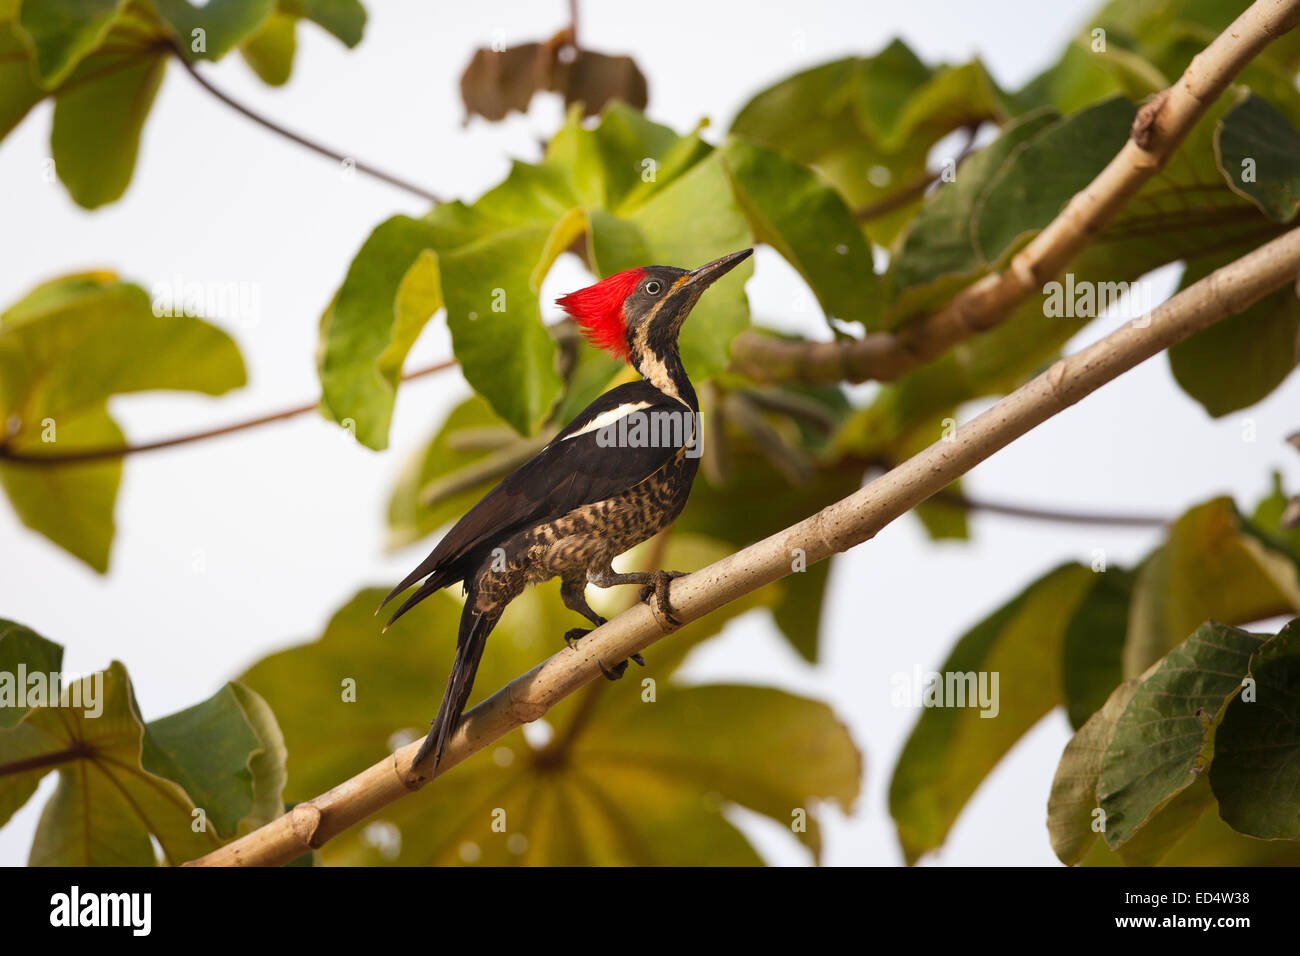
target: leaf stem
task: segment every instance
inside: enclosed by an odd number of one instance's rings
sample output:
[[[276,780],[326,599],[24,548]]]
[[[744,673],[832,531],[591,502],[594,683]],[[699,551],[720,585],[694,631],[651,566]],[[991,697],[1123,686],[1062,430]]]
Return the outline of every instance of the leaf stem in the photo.
[[[50,455],[17,451],[9,447],[12,437],[0,443],[0,461],[44,467],[78,464],[121,458],[132,454],[160,450],[231,434],[305,414],[317,409],[320,403],[315,402],[296,406],[220,427],[141,444],[131,444],[79,450],[66,453]],[[457,366],[455,359],[442,362],[404,374],[401,380],[408,381],[426,376]]]
[[[263,127],[297,144],[340,163],[350,163],[356,171],[387,183],[434,204],[442,201],[438,196],[429,190],[377,167],[336,151],[314,140],[290,130],[239,102],[215,86],[187,59],[179,48],[173,47],[173,52],[186,71],[206,91],[231,108]]]

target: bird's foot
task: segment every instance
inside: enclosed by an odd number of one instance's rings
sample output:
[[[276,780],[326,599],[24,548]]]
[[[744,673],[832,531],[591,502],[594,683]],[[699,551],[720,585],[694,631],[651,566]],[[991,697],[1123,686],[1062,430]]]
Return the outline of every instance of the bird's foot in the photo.
[[[583,637],[591,632],[596,628],[573,628],[566,632],[563,639],[566,645],[571,649],[577,649],[573,646]],[[597,615],[594,621],[597,627],[607,623],[607,619]]]
[[[639,601],[646,602],[653,596],[656,602],[658,609],[665,620],[673,626],[678,627],[682,625],[681,621],[675,617],[669,598],[669,589],[671,581],[679,577],[685,576],[686,572],[661,570],[653,573],[653,582],[642,588]]]
[[[598,658],[597,663],[599,668],[604,677],[610,681],[616,681],[623,677],[628,665],[628,660],[622,661],[611,668],[606,668]]]
[[[581,638],[590,633],[594,629],[588,629],[576,627],[566,632],[563,637],[565,644],[572,650],[576,650],[576,644]]]

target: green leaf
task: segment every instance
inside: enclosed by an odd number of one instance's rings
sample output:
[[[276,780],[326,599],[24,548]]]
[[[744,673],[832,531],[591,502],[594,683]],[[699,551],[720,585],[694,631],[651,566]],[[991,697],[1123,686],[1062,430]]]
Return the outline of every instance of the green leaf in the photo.
[[[634,796],[643,779],[652,775],[749,808],[789,826],[801,811],[810,818],[809,796],[836,801],[846,814],[851,811],[858,792],[862,761],[848,732],[827,705],[773,689],[731,685],[680,687],[671,684],[659,689],[656,702],[622,708],[621,713],[595,723],[575,747],[575,760],[612,766],[616,774],[589,772],[586,779],[604,792],[609,803],[620,807],[620,817],[637,806]],[[821,845],[815,820],[809,820],[807,841],[817,855]],[[691,857],[681,846],[674,851],[683,863]],[[717,732],[728,727],[744,728],[744,732]],[[691,744],[684,753],[683,741]]]
[[[375,228],[355,258],[339,291],[321,320],[321,344],[318,363],[322,387],[322,411],[336,421],[353,423],[357,440],[372,448],[385,449],[402,364],[422,326],[442,305],[436,254],[431,251],[437,232],[426,222],[397,215]]]
[[[157,315],[143,289],[104,272],[59,279],[39,287],[0,316],[0,418],[14,428],[6,444],[9,451],[31,456],[63,454],[123,445],[122,434],[106,411],[106,400],[113,395],[150,390],[186,390],[218,395],[245,384],[245,371],[237,346],[226,334],[196,317]],[[106,570],[113,531],[112,511],[121,471],[120,459],[108,458],[89,462],[52,466],[0,460],[0,481],[23,522],[102,572]]]
[[[5,734],[22,720],[37,704],[27,698],[28,677],[32,673],[48,674],[61,671],[63,649],[60,645],[46,640],[28,628],[11,621],[0,619],[0,735]],[[37,790],[40,774],[6,772],[0,774],[0,826],[4,825],[18,809],[24,805]]]
[[[255,33],[240,45],[240,53],[249,65],[266,84],[274,86],[284,85],[290,77],[296,49],[296,18],[281,11],[275,11]]]
[[[1125,677],[1137,676],[1183,641],[1183,637],[1207,619],[1242,624],[1300,610],[1300,579],[1295,558],[1267,541],[1245,523],[1228,498],[1216,498],[1187,512],[1171,526],[1166,543],[1151,555],[1140,568],[1133,595],[1123,659]]]
[[[318,24],[350,48],[356,46],[361,40],[366,20],[366,12],[358,0],[278,0],[273,11],[254,32],[238,45],[244,59],[263,81],[272,86],[284,85],[290,77],[296,50],[297,25],[300,19],[308,19]]]
[[[20,705],[15,695],[20,684],[19,670],[47,673],[61,671],[63,649],[61,645],[47,640],[28,628],[12,621],[0,619],[0,676],[0,725],[0,729],[12,728],[32,707]],[[0,822],[7,818],[0,816]]]
[[[1231,698],[1241,691],[1242,678],[1249,672],[1251,656],[1264,641],[1260,636],[1212,622],[1202,626],[1169,653],[1144,676],[1117,722],[1102,761],[1097,792],[1106,819],[1105,842],[1114,850],[1129,840],[1200,778],[1214,752],[1214,733]]]
[[[217,60],[255,34],[275,9],[275,0],[210,0],[198,8],[186,0],[151,0],[162,18],[173,27],[179,39],[182,53],[190,60]]]
[[[167,745],[149,741],[149,730],[142,724],[125,668],[115,661],[108,669],[65,686],[61,701],[32,708],[16,726],[0,731],[0,766],[6,767],[0,805],[9,813],[27,799],[45,774],[57,769],[60,781],[40,817],[29,860],[30,865],[79,866],[155,865],[155,853],[150,837],[157,841],[165,863],[176,864],[214,850],[222,841],[181,785],[167,774],[180,769],[180,758],[193,762],[182,776],[194,780],[199,761],[211,759],[203,746],[173,741],[180,748],[152,771],[142,764],[142,755],[162,756]],[[220,781],[217,772],[207,767],[206,775],[215,787],[204,796],[229,799],[232,793],[265,788],[268,781],[250,779],[257,751],[226,753],[224,772],[237,774],[236,782]],[[204,745],[223,744],[227,735],[245,729],[246,715],[241,711],[229,711],[204,724]],[[260,775],[283,778],[283,750],[273,771],[264,762],[255,765]],[[226,815],[226,807],[211,803],[205,808],[208,821]],[[274,722],[263,709],[261,730],[274,731]],[[247,828],[266,822],[267,817],[251,815],[245,819]],[[252,809],[246,799],[239,806]]]
[[[1049,573],[963,636],[938,672],[943,685],[966,694],[971,681],[985,675],[993,705],[988,709],[975,705],[957,706],[945,695],[940,702],[945,706],[926,706],[901,753],[890,786],[890,806],[905,858],[910,863],[941,845],[967,800],[1006,752],[1045,715],[1061,702],[1059,664],[1068,616],[1093,585],[1094,573],[1080,564],[1067,564]]]
[[[38,1],[22,7],[38,37],[31,35],[18,20],[17,4],[0,12],[0,138],[17,125],[31,107],[49,95],[57,99],[51,148],[59,171],[76,201],[89,208],[120,196],[129,181],[144,119],[161,76],[169,32],[148,6],[131,3],[71,3]],[[41,77],[40,63],[51,67],[56,75]],[[113,8],[100,26],[98,16]]]
[[[0,16],[0,141],[25,117],[29,110],[45,96],[45,92],[37,82],[33,72],[28,49],[20,37],[20,29],[17,23]]]
[[[959,67],[930,69],[900,41],[896,40],[873,57],[838,60],[798,73],[757,94],[742,108],[730,131],[749,141],[774,149],[802,164],[812,166],[856,208],[902,194],[930,176],[925,164],[931,147],[952,130],[1006,117],[1008,108],[1000,91],[978,61]],[[919,197],[886,214],[875,216],[863,225],[870,240],[887,246],[920,206]]]
[[[833,558],[808,566],[805,571],[794,573],[785,579],[782,594],[771,609],[774,622],[791,646],[809,663],[817,663],[820,647],[820,634],[828,580]]]
[[[997,263],[1020,239],[1046,226],[1061,211],[1067,201],[1091,182],[1126,142],[1135,113],[1135,106],[1124,97],[1116,97],[1061,119],[1034,136],[1029,147],[1020,149],[1013,164],[1005,165],[992,179],[983,198],[982,209],[988,211],[973,227],[974,241],[983,261]]]
[[[1212,140],[1216,124],[1228,105],[1226,96],[1208,110],[1181,147],[1081,254],[1071,264],[1068,274],[1045,284],[1042,296],[1032,295],[995,326],[879,391],[870,404],[847,423],[837,448],[868,459],[884,454],[904,434],[965,401],[1009,391],[1052,361],[1065,343],[1097,315],[1126,296],[1134,317],[1155,306],[1148,286],[1136,279],[1168,262],[1242,254],[1281,230],[1228,188],[1214,163]],[[905,291],[887,306],[886,325],[894,327],[950,298],[959,288],[979,279],[987,270],[980,269],[966,277],[945,274],[932,284]],[[1026,145],[995,173],[1004,178],[1033,151]],[[1002,216],[1003,207],[985,200],[986,216]]]
[[[362,427],[359,437],[374,448],[384,445],[393,387],[376,374],[372,356],[389,341],[412,342],[436,302],[444,303],[456,357],[468,382],[518,431],[529,435],[550,415],[562,388],[555,343],[542,321],[538,292],[554,260],[587,232],[592,266],[602,274],[653,262],[698,265],[753,242],[719,161],[695,135],[681,137],[622,106],[613,105],[594,129],[583,128],[579,111],[573,111],[537,166],[515,162],[507,178],[472,204],[452,202],[439,205],[420,222],[422,230],[391,263],[379,240],[395,228],[393,219],[379,227],[358,258],[343,291],[363,288],[358,280],[382,272],[384,281],[353,302],[346,322],[328,315],[322,325],[323,372],[337,381],[326,384],[328,412],[337,418],[352,418]],[[742,283],[752,267],[746,263],[719,282],[697,306],[680,339],[685,363],[697,381],[724,369],[730,340],[749,323]],[[392,287],[415,251],[422,255],[424,309],[411,312],[402,335],[395,337]],[[406,351],[395,346],[387,353],[393,378]],[[406,220],[399,231],[404,235],[417,228]],[[355,339],[368,344],[358,351]]]
[[[293,0],[290,6],[301,9],[301,14],[321,26],[350,48],[354,47],[361,41],[368,16],[359,0]]]
[[[119,8],[126,4],[122,0],[23,0],[20,7],[20,25],[30,38],[35,51],[35,64],[42,82],[48,88],[60,84],[85,56],[103,40],[118,14]]]
[[[1170,86],[1169,79],[1155,65],[1138,53],[1125,49],[1109,38],[1099,50],[1092,36],[1084,36],[1070,42],[1057,62],[1033,79],[1011,98],[1018,108],[1026,111],[1048,107],[1067,113],[1072,113],[1118,94],[1137,102]]]
[[[1248,668],[1255,685],[1249,691],[1234,695],[1215,737],[1215,750],[1209,778],[1222,818],[1238,832],[1264,840],[1300,840],[1300,626],[1300,621],[1293,621],[1255,653]]]
[[[914,91],[904,104],[892,128],[881,130],[879,136],[880,145],[889,152],[897,152],[912,140],[935,143],[950,131],[964,127],[976,128],[982,120],[1000,120],[1008,114],[1006,98],[980,61],[976,60],[957,67],[942,66],[936,69],[926,83]],[[860,76],[858,86],[871,81]]]
[[[1261,96],[1247,95],[1221,119],[1215,138],[1215,153],[1225,180],[1233,191],[1249,199],[1271,218],[1280,223],[1289,223],[1300,209],[1300,133],[1282,113]]]
[[[875,56],[855,61],[857,65],[851,88],[855,113],[865,132],[877,140],[894,138],[903,125],[902,116],[906,105],[913,95],[931,78],[932,72],[902,40],[896,38]]]
[[[1078,729],[1100,708],[1123,679],[1122,656],[1136,575],[1135,571],[1115,567],[1099,573],[1070,618],[1065,633],[1062,662],[1063,688],[1067,713],[1072,727]]]
[[[162,79],[167,58],[160,54],[149,58],[132,57],[123,67],[95,82],[71,87],[57,94],[51,136],[51,151],[59,177],[75,201],[84,208],[93,209],[119,199],[128,187],[134,170],[142,129]]]
[[[286,782],[284,740],[270,709],[261,697],[240,684],[228,683],[211,698],[185,710],[147,724],[141,763],[144,770],[180,784],[195,805],[203,809],[207,819],[222,839],[249,832],[283,813],[282,793]]]
[[[827,316],[860,323],[867,329],[879,328],[881,302],[870,247],[842,198],[819,179],[813,171],[764,148],[756,146],[732,136],[723,150],[723,161],[731,177],[733,188],[757,239],[773,246],[802,276],[817,296]]]
[[[530,434],[551,409],[563,386],[556,369],[556,344],[542,322],[539,299],[540,278],[567,243],[554,241],[553,229],[570,241],[577,234],[569,219],[553,225],[538,224],[500,231],[484,239],[442,254],[439,263],[453,348],[467,381],[490,401],[496,411],[520,433]]]
[[[1168,358],[1172,373],[1183,391],[1200,403],[1211,417],[1217,418],[1253,405],[1269,395],[1292,371],[1300,359],[1300,302],[1292,288],[1283,288],[1261,299],[1243,311],[1218,322],[1170,348]],[[1180,285],[1181,291],[1233,259],[1233,256],[1191,264],[1185,269]]]
[[[997,173],[1024,144],[1034,141],[1035,137],[1060,118],[1054,112],[1043,110],[1024,116],[1007,127],[999,138],[967,159],[953,182],[942,183],[920,211],[905,235],[901,250],[892,260],[887,279],[894,298],[917,286],[930,286],[949,276],[965,277],[975,274],[989,265],[981,257],[973,240],[972,227],[980,218],[985,204],[985,197]]]
[[[180,713],[143,725],[124,666],[114,661],[108,670],[76,681],[61,673],[62,647],[13,622],[0,620],[0,815],[0,825],[31,797],[45,774],[57,769],[60,783],[41,815],[30,861],[33,865],[155,865],[151,836],[159,842],[165,862],[176,864],[207,852],[234,835],[246,833],[282,814],[285,750],[275,719],[263,700],[243,686],[229,684],[208,701]]]
[[[383,810],[368,826],[334,839],[322,850],[327,862],[346,865],[476,863],[485,864],[682,864],[703,858],[719,864],[744,865],[762,861],[722,814],[727,803],[740,803],[789,826],[794,808],[809,809],[807,831],[798,835],[815,851],[817,840],[815,802],[832,798],[847,808],[857,795],[862,764],[849,736],[826,706],[765,688],[714,686],[680,688],[669,678],[687,652],[733,617],[770,600],[777,590],[770,588],[686,628],[646,652],[647,667],[619,683],[597,683],[562,701],[544,717],[558,750],[533,747],[518,730],[445,774],[420,800],[400,801]],[[382,638],[373,611],[384,591],[364,590],[338,612],[319,640],[272,655],[258,663],[241,679],[274,703],[293,757],[290,798],[313,797],[422,732],[436,707],[453,649],[461,605],[451,594],[441,591],[415,607]],[[494,632],[476,677],[471,706],[559,650],[563,632],[579,622],[573,613],[562,609],[553,583],[527,591],[513,602]],[[671,539],[666,567],[698,567],[726,553],[724,546],[679,533]],[[629,595],[599,594],[594,603],[608,614],[625,605]],[[643,559],[644,549],[629,556],[629,567]],[[771,761],[772,746],[780,748],[782,761]]]
[[[1286,761],[1294,762],[1294,687],[1284,686],[1296,662],[1294,638],[1253,635],[1210,622],[1139,678],[1122,684],[1074,736],[1061,758],[1049,802],[1048,826],[1057,855],[1067,864],[1114,865],[1117,859],[1128,865],[1202,866],[1290,864],[1300,858],[1300,844],[1251,838],[1230,829],[1219,817],[1241,814],[1267,834],[1293,833],[1298,811]],[[1105,807],[1097,795],[1104,769],[1122,786]],[[1251,689],[1263,695],[1252,701],[1242,687],[1261,674],[1268,674]],[[1104,831],[1118,853],[1094,837]],[[1219,797],[1219,813],[1205,812]],[[1290,661],[1274,672],[1273,664]]]
[[[108,459],[103,461],[69,464],[46,468],[35,465],[0,462],[0,482],[16,514],[25,525],[41,534],[100,573],[107,573],[115,527],[113,511],[122,471],[121,460]],[[58,450],[67,452],[124,445],[125,437],[102,404],[83,410],[75,418],[57,425]]]
[[[1300,527],[1282,528],[1281,522],[1292,500],[1292,495],[1288,494],[1283,485],[1280,473],[1273,472],[1271,492],[1259,502],[1250,519],[1249,525],[1252,530],[1258,533],[1270,544],[1300,560]]]

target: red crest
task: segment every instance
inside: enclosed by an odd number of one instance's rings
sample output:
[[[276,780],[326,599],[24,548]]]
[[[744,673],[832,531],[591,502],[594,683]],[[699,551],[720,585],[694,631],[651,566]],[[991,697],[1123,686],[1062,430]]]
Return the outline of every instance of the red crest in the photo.
[[[579,325],[590,342],[625,360],[629,357],[626,339],[626,323],[623,311],[624,302],[644,275],[644,269],[636,268],[612,275],[593,285],[568,294],[556,300],[558,305],[566,311]]]

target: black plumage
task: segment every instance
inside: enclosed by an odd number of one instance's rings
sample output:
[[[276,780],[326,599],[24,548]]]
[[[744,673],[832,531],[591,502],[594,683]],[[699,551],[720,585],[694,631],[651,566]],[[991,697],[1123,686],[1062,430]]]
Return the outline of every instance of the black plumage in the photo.
[[[707,286],[750,254],[746,249],[692,271],[656,266],[622,273],[572,297],[618,313],[591,315],[580,307],[569,308],[581,325],[599,329],[604,344],[627,358],[645,378],[601,394],[535,456],[503,480],[449,530],[430,554],[388,594],[385,604],[423,579],[423,583],[397,608],[388,625],[436,590],[463,583],[466,593],[456,653],[442,702],[414,765],[433,754],[432,775],[467,703],[487,637],[510,601],[528,585],[560,576],[564,603],[596,626],[605,622],[585,601],[585,585],[640,584],[653,591],[663,613],[672,621],[667,595],[669,572],[615,573],[610,561],[669,525],[684,507],[698,466],[699,432],[698,403],[677,351],[677,334],[686,315]],[[622,676],[623,662],[605,671],[608,677]],[[636,426],[657,422],[666,427],[637,432]],[[576,628],[565,635],[566,642],[585,632]]]

